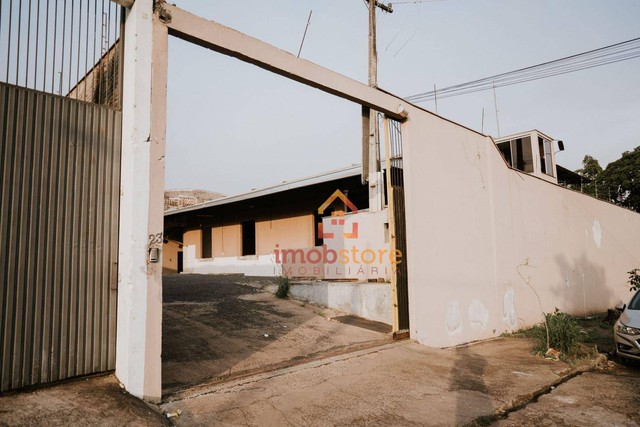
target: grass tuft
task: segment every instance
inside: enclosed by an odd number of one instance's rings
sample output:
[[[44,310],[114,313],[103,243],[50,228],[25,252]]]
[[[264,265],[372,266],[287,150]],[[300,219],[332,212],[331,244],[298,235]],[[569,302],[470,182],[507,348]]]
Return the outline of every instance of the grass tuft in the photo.
[[[289,278],[285,276],[282,276],[278,278],[278,288],[275,294],[276,297],[283,299],[288,298],[289,291],[290,289],[290,285]]]
[[[534,351],[544,354],[550,348],[557,350],[567,356],[575,355],[579,349],[579,345],[581,330],[576,320],[568,314],[561,311],[556,308],[554,312],[545,314],[546,326],[542,324],[535,325],[531,331],[532,336],[537,339],[537,344]]]

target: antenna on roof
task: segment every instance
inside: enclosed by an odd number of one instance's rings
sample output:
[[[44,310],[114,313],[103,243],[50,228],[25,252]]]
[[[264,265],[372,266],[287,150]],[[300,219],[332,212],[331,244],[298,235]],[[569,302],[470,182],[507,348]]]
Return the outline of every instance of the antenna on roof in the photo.
[[[496,90],[495,81],[493,81],[493,87],[494,103],[496,118],[497,132],[499,138],[500,136],[499,119],[498,112],[499,112],[497,104]]]
[[[308,18],[307,24],[306,24],[302,39],[297,56],[299,58],[306,36],[308,28],[309,27],[312,14],[312,10],[311,9]]]

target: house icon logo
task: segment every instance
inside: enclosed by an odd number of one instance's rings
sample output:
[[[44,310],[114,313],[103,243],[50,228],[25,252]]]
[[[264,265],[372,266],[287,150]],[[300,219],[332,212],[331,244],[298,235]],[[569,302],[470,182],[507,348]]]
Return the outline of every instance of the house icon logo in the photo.
[[[318,214],[322,215],[327,208],[336,200],[340,200],[345,204],[345,209],[348,208],[353,213],[357,213],[358,211],[357,207],[349,200],[345,194],[338,189],[318,208]],[[331,226],[345,226],[345,221],[344,217],[346,212],[343,210],[336,210],[332,212]],[[351,231],[342,233],[343,237],[347,239],[354,239],[358,237],[358,223],[353,221]],[[318,225],[318,237],[324,239],[332,239],[335,237],[335,233],[325,232],[322,221],[320,221]]]

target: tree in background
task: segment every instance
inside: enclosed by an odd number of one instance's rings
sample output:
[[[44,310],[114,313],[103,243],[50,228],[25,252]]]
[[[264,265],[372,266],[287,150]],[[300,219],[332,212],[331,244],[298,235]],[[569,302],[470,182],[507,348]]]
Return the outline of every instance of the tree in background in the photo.
[[[602,197],[602,188],[598,188],[600,174],[604,171],[600,165],[598,160],[589,155],[586,154],[582,162],[583,167],[575,171],[585,179],[581,186],[580,191],[595,197]]]
[[[601,180],[609,188],[609,200],[612,202],[633,210],[640,212],[640,145],[632,151],[628,151],[623,153],[621,158],[609,164],[600,176]]]
[[[583,160],[583,167],[575,172],[586,178],[581,187],[582,192],[598,198],[603,199],[630,209],[640,212],[640,145],[632,151],[628,151],[623,153],[621,158],[611,163],[603,170],[596,158],[586,155]]]

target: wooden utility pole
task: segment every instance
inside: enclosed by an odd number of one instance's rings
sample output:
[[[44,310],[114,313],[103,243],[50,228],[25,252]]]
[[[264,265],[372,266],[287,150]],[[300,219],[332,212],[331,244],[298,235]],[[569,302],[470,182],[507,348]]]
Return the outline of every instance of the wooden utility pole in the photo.
[[[384,192],[382,181],[382,175],[380,167],[380,149],[378,119],[378,112],[370,109],[367,116],[367,111],[363,107],[363,120],[366,120],[368,115],[368,125],[369,133],[368,138],[363,138],[363,184],[366,176],[369,187],[369,210],[373,212],[382,210]],[[393,10],[391,4],[387,5],[382,4],[375,0],[369,0],[369,59],[368,82],[370,87],[377,87],[377,54],[376,31],[376,8],[378,7],[391,14]],[[363,131],[367,128],[363,122]]]

